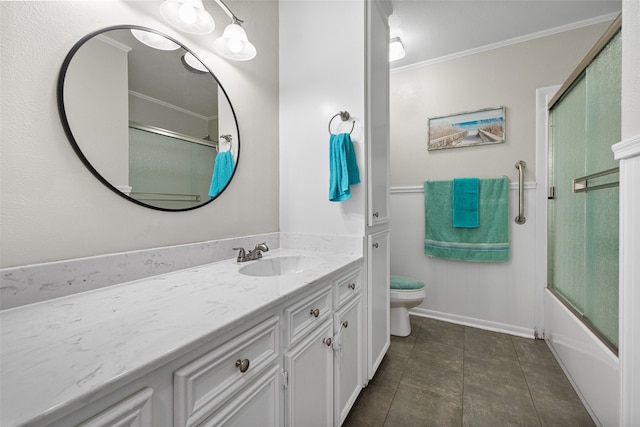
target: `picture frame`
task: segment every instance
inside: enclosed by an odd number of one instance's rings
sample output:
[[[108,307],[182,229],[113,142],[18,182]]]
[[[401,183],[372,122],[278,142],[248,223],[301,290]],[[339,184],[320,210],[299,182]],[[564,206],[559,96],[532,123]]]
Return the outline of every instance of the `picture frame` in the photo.
[[[472,111],[428,118],[428,151],[437,150],[503,143],[506,141],[506,106],[501,106]]]

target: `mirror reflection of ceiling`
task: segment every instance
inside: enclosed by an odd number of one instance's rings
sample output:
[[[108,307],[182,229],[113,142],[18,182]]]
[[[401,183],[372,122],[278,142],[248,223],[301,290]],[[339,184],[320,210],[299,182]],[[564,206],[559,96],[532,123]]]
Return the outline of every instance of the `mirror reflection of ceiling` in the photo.
[[[184,53],[184,49],[179,49],[172,51],[165,51],[149,48],[136,39],[129,30],[111,31],[108,37],[131,48],[128,56],[129,72],[129,90],[134,91],[209,118],[218,116],[217,98],[212,98],[210,91],[203,91],[202,88],[216,82],[209,73],[195,73],[187,69],[181,61],[181,57]],[[196,83],[202,79],[202,84]],[[166,80],[170,75],[170,81]]]
[[[478,48],[583,21],[591,20],[612,15],[611,19],[621,12],[622,0],[462,0],[458,1],[408,0],[392,0],[394,13],[390,22],[391,32],[399,31],[407,54],[404,58],[390,63],[391,69],[415,64]]]

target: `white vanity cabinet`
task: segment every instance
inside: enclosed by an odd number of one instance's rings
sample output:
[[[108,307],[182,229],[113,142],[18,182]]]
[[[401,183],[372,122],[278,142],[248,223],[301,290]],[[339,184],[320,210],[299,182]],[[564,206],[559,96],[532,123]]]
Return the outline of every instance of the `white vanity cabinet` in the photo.
[[[279,317],[274,316],[257,325],[228,342],[214,349],[175,371],[173,380],[174,398],[174,426],[225,425],[233,425],[239,419],[251,418],[250,413],[259,412],[258,407],[265,411],[256,422],[262,425],[278,425],[278,412],[275,406],[266,408],[268,401],[275,405],[279,400],[276,392],[279,377],[273,374],[278,371],[279,347]],[[233,398],[237,395],[242,398]]]
[[[285,426],[340,426],[344,420],[364,385],[363,376],[364,359],[363,346],[363,319],[361,286],[362,280],[360,267],[350,270],[339,276],[321,290],[301,299],[284,310],[286,319],[285,338],[289,340],[289,344],[284,353],[285,399]]]
[[[351,299],[340,309],[334,314],[334,426],[341,426],[363,387],[363,369],[364,364],[363,355],[362,312],[362,299],[360,294]]]
[[[331,346],[331,342],[333,335],[333,319],[330,318],[288,350],[284,356],[284,366],[286,379],[285,426],[325,426],[329,427],[333,425],[333,350]]]
[[[66,351],[70,362],[58,358],[41,371],[57,381],[30,373],[38,365],[6,364],[17,359],[8,352],[3,360],[3,381],[11,381],[7,388],[20,396],[11,407],[3,404],[2,426],[93,427],[269,426],[336,426],[341,424],[363,386],[363,351],[362,258],[327,255],[317,273],[276,279],[257,279],[238,277],[238,286],[229,287],[228,282],[211,283],[209,278],[228,270],[235,271],[238,267],[231,263],[210,266],[138,282],[134,284],[77,297],[77,307],[94,304],[96,295],[104,301],[104,294],[117,296],[108,312],[118,312],[123,300],[139,293],[139,287],[179,289],[182,280],[191,280],[179,296],[182,306],[169,313],[158,311],[164,304],[142,313],[129,302],[128,318],[119,317],[122,325],[103,320],[104,313],[94,319],[101,327],[108,323],[112,329],[122,326],[118,333],[104,334],[69,328],[67,334],[79,337],[80,347],[67,345],[68,338],[56,340],[60,345],[49,353]],[[55,387],[64,390],[72,387],[85,388],[72,399],[62,400],[50,392]],[[40,307],[32,307],[20,318],[6,317],[8,325],[26,322],[25,318],[41,318]],[[99,358],[82,358],[71,350],[96,351],[88,342],[100,349]],[[19,379],[24,379],[24,384],[41,384],[29,399]],[[70,298],[60,302],[60,318],[66,318]],[[24,415],[36,402],[40,409]],[[149,351],[157,355],[142,362]],[[49,314],[56,305],[52,302],[47,308]],[[84,318],[88,329],[93,319]],[[104,378],[87,383],[100,374]],[[262,302],[271,293],[271,302]],[[154,321],[157,316],[164,316],[163,321]],[[148,319],[146,323],[137,321],[142,317]],[[230,313],[237,302],[235,315]],[[247,288],[255,292],[247,296]],[[207,329],[209,322],[216,325]]]

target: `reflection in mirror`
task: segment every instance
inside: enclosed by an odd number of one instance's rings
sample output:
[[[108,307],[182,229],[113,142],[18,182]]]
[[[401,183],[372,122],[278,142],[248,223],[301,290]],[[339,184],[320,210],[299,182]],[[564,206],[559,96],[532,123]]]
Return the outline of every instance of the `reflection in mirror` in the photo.
[[[213,74],[190,52],[175,41],[152,30],[136,27],[111,27],[89,35],[77,43],[65,59],[58,84],[58,103],[63,124],[74,149],[88,168],[110,189],[140,205],[162,210],[188,210],[204,205],[217,197],[227,186],[235,171],[239,154],[239,137],[235,114],[226,93]]]

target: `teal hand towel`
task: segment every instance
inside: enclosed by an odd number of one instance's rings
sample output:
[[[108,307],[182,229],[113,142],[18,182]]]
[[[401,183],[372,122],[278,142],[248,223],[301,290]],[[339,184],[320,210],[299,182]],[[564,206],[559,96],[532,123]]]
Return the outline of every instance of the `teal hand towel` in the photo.
[[[478,192],[479,206],[478,210],[479,224],[478,228],[458,228],[453,226],[452,209],[452,201],[453,181],[426,181],[424,185],[425,205],[425,230],[424,251],[425,255],[457,260],[481,262],[504,262],[509,260],[509,227],[508,178],[496,178],[494,179],[480,179]]]
[[[479,224],[478,217],[478,208],[479,202],[478,198],[479,178],[455,178],[453,181],[453,204],[452,211],[454,227],[469,228],[477,228]]]
[[[356,184],[360,183],[359,170],[355,153],[349,133],[343,133],[341,134],[331,134],[330,139],[329,155],[330,171],[329,196],[330,201],[340,202],[351,198],[350,185]]]
[[[210,188],[208,193],[211,198],[215,197],[225,188],[232,176],[234,171],[234,159],[232,154],[229,150],[228,151],[220,152],[216,155]]]

